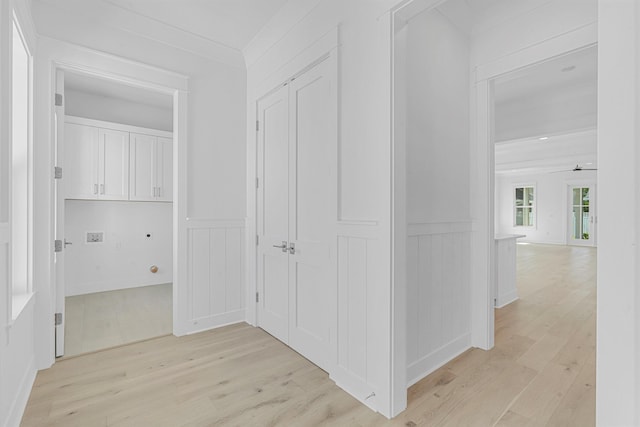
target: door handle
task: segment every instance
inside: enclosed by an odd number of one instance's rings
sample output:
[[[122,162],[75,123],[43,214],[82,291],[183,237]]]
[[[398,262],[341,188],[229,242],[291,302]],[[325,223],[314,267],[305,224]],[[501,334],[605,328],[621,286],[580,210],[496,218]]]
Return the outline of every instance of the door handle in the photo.
[[[282,241],[282,244],[280,245],[273,245],[274,248],[278,248],[282,250],[282,252],[286,253],[288,249],[287,246],[288,246],[286,241]]]
[[[66,249],[66,246],[71,245],[74,243],[66,241],[66,239],[64,239],[64,246]]]
[[[291,243],[289,249],[289,253],[292,255],[294,255],[296,251],[295,248],[295,244],[293,243]]]

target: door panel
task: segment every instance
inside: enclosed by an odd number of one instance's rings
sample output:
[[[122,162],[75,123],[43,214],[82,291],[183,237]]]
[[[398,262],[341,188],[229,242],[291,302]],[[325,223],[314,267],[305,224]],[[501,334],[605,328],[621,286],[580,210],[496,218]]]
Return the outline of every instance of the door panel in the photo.
[[[129,200],[143,201],[154,200],[155,172],[155,155],[156,137],[146,135],[130,133],[130,172],[129,195]]]
[[[169,138],[158,137],[157,150],[157,181],[158,193],[157,200],[162,201],[172,201],[173,195],[173,141]]]
[[[329,357],[329,291],[330,231],[331,206],[329,186],[331,137],[329,121],[331,85],[327,70],[327,63],[323,62],[292,82],[290,86],[290,163],[289,236],[291,244],[295,245],[295,253],[290,256],[290,345],[303,355],[322,368],[327,369]]]
[[[74,124],[65,124],[58,119],[57,120],[62,124],[58,126],[59,135],[63,129],[65,138],[64,143],[66,149],[63,151],[64,163],[68,167],[64,171],[64,196],[69,199],[96,199],[98,196],[98,161],[99,129],[94,127]]]
[[[259,179],[257,224],[259,240],[258,249],[258,289],[260,296],[258,307],[258,325],[282,341],[288,344],[288,266],[289,260],[287,251],[273,247],[288,243],[288,108],[287,87],[283,88],[258,102],[258,115],[260,123],[260,129],[258,133],[258,166],[257,175]]]
[[[120,131],[100,129],[99,163],[99,198],[107,200],[128,200],[129,182],[129,133]]]
[[[569,207],[568,211],[569,213],[568,224],[569,236],[568,240],[570,245],[589,246],[595,246],[597,226],[596,203],[596,196],[595,185],[590,185],[569,186]]]

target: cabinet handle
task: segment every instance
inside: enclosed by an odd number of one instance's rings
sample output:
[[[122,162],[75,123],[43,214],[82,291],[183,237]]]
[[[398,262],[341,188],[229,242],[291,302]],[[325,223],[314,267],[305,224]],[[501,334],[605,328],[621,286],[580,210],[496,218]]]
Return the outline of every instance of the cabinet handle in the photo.
[[[94,194],[96,194],[97,196],[98,192],[98,184],[94,184]]]

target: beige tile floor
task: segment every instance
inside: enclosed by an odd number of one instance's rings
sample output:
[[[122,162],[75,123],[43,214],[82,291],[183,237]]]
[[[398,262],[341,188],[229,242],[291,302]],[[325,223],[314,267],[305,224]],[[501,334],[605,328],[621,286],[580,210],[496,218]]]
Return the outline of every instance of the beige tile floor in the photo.
[[[172,334],[172,283],[76,296],[66,297],[65,350],[65,358],[156,337]]]

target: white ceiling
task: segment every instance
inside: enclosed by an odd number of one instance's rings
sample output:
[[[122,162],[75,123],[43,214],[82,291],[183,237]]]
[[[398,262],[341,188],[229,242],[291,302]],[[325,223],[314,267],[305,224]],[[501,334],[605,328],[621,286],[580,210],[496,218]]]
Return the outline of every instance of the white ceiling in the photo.
[[[246,48],[264,26],[287,4],[289,0],[33,0],[34,19],[38,30],[43,34],[64,40],[67,33],[61,26],[77,23],[88,28],[99,25],[105,28],[114,29],[204,57],[238,66],[244,66],[242,51]]]
[[[76,91],[91,94],[96,96],[120,99],[140,104],[166,109],[172,109],[173,101],[172,96],[166,94],[131,86],[126,85],[108,80],[85,75],[67,72],[65,75],[65,91]]]

